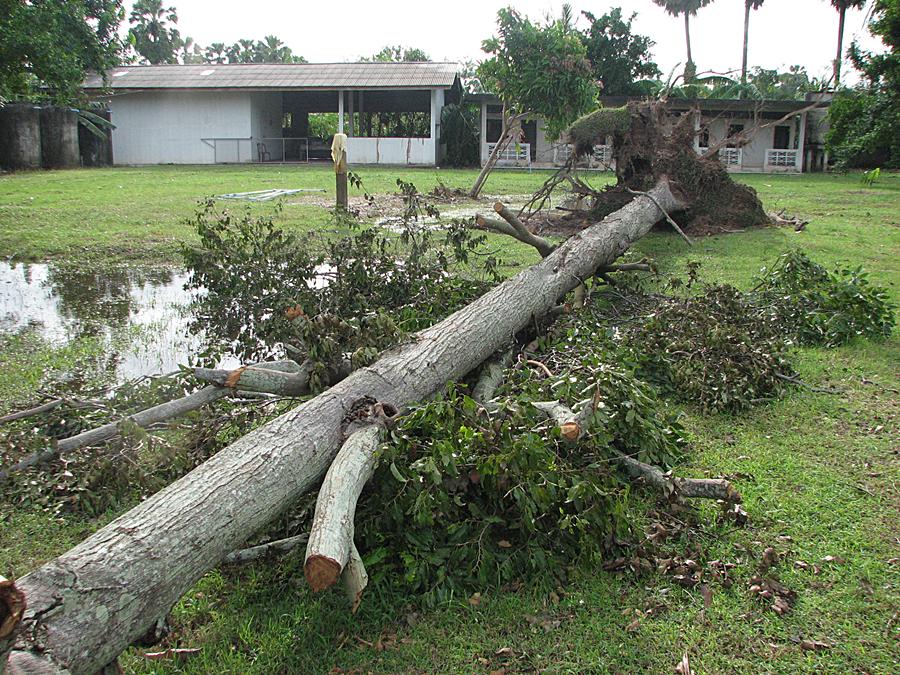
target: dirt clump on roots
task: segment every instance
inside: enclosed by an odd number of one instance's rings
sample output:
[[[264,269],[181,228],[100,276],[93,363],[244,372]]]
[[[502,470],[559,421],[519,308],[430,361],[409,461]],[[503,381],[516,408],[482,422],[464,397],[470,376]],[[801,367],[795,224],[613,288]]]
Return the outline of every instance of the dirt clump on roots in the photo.
[[[691,112],[674,119],[666,113],[664,101],[632,102],[620,108],[602,108],[581,118],[570,127],[567,134],[578,156],[590,155],[594,145],[606,143],[611,137],[618,184],[594,193],[590,216],[592,220],[599,220],[620,208],[635,196],[628,191],[645,191],[651,189],[662,176],[668,177],[673,190],[689,207],[676,218],[683,228],[694,233],[707,233],[766,225],[770,222],[754,188],[734,182],[717,156],[698,156],[694,149],[694,116]]]

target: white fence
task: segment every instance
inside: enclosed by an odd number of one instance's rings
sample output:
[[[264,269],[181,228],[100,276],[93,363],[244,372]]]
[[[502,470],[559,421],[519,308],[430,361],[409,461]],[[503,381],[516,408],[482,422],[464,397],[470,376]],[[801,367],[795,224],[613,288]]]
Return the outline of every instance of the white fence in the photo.
[[[796,169],[799,151],[787,149],[768,149],[766,152],[765,163],[767,168]]]
[[[718,149],[718,156],[721,163],[727,167],[735,167],[739,168],[742,166],[743,152],[741,148],[726,148],[728,147]],[[698,149],[700,155],[705,155],[709,153],[709,148],[702,147]]]
[[[531,162],[531,147],[529,143],[509,143],[506,147],[501,150],[497,160],[497,165],[530,166]],[[497,145],[497,142],[490,142],[486,144],[487,158],[492,155]]]
[[[216,138],[202,138],[201,141],[213,149],[213,163],[266,163],[270,162],[279,163],[298,162],[309,163],[309,138],[268,138],[254,137],[248,138],[218,137]]]

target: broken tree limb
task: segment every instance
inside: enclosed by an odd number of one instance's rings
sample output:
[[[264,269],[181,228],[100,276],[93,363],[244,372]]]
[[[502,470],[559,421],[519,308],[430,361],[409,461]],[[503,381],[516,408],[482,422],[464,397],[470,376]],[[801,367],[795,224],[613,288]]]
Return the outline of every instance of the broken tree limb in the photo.
[[[567,441],[572,442],[580,440],[585,434],[589,427],[590,418],[594,411],[594,408],[590,401],[586,402],[577,413],[570,408],[557,401],[546,401],[544,402],[531,402],[533,406],[555,422],[560,432],[561,437]]]
[[[195,368],[193,374],[195,378],[201,381],[236,390],[274,394],[279,396],[298,397],[310,394],[310,378],[316,366],[312,361],[305,361],[301,364],[290,361],[296,367],[290,371],[274,368],[267,364],[250,365],[231,370],[219,369]],[[326,375],[330,383],[336,382],[347,376],[352,370],[351,362],[345,359],[329,370]]]
[[[139,504],[72,549],[17,581],[27,600],[23,629],[9,663],[32,658],[43,660],[48,668],[69,669],[73,674],[92,673],[106,665],[163,616],[199,578],[242,544],[248,532],[259,531],[295,502],[324,474],[343,442],[342,419],[356,400],[365,395],[406,407],[431,396],[478,367],[514,335],[553,308],[562,296],[599,267],[613,263],[631,244],[648,233],[659,218],[659,209],[650,198],[637,197],[623,208],[563,242],[551,255],[492,289],[478,299],[381,356],[374,364],[357,370],[336,385],[245,435],[175,482]],[[663,178],[650,192],[668,212],[684,207]]]
[[[695,479],[678,477],[664,472],[658,467],[641,462],[612,448],[617,459],[623,463],[627,471],[632,478],[644,480],[648,485],[661,492],[667,497],[674,495],[695,498],[719,499],[730,502],[741,502],[741,494],[725,479]],[[533,406],[555,421],[562,437],[572,443],[581,439],[589,429],[591,418],[598,400],[596,394],[594,399],[586,401],[577,413],[558,401],[532,402]]]
[[[5,415],[0,418],[0,424],[8,423],[14,421],[26,418],[44,413],[54,409],[63,403],[64,399],[58,398],[37,406]]]
[[[599,269],[600,272],[607,273],[634,271],[639,271],[652,272],[653,268],[650,264],[639,262],[637,263],[627,263],[610,265]]]
[[[741,502],[742,498],[740,494],[727,479],[700,479],[682,478],[665,473],[658,467],[641,462],[620,452],[616,451],[617,459],[621,461],[632,478],[643,479],[648,485],[661,492],[667,497],[674,495],[693,498],[702,498],[722,500],[735,503]]]
[[[0,481],[4,480],[14,473],[55,460],[60,456],[83,447],[101,444],[119,435],[122,422],[126,420],[143,428],[181,416],[232,394],[233,390],[219,386],[207,386],[184,397],[163,403],[133,414],[124,418],[58,441],[56,446],[32,453],[7,469],[0,470]],[[298,365],[291,361],[277,361],[270,364],[261,364],[253,368],[264,371],[271,369],[288,369]]]
[[[22,617],[25,609],[25,596],[16,586],[13,582],[0,575],[0,673],[2,673],[9,653],[13,647],[17,634],[20,629]]]
[[[271,555],[282,555],[291,551],[298,547],[306,544],[309,537],[308,533],[304,533],[299,535],[273,541],[247,548],[234,551],[226,556],[223,560],[221,564],[232,565],[240,565],[249,563]]]
[[[327,472],[319,492],[309,538],[304,566],[304,574],[312,590],[318,592],[326,589],[337,582],[349,560],[353,537],[356,505],[363,488],[374,472],[377,462],[378,450],[388,425],[399,413],[392,405],[375,403],[369,407],[364,419],[354,423],[348,430],[347,438]]]
[[[532,246],[538,251],[542,258],[546,258],[554,250],[554,246],[545,239],[536,235],[529,231],[525,225],[520,221],[518,217],[501,202],[497,201],[494,205],[495,212],[499,215],[513,228],[516,233],[516,238],[523,242]]]
[[[497,358],[493,358],[485,362],[480,373],[479,378],[473,388],[472,398],[483,406],[485,406],[494,398],[494,394],[502,382],[505,369],[511,365],[513,360],[513,350],[509,349]]]

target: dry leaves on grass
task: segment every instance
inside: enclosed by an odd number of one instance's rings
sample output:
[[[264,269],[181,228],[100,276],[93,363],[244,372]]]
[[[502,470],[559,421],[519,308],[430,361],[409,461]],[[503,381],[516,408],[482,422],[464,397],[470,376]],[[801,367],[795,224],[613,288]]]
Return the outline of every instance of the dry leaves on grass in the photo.
[[[694,675],[694,672],[691,668],[687,652],[685,653],[682,658],[680,662],[676,665],[675,670],[676,675]]]

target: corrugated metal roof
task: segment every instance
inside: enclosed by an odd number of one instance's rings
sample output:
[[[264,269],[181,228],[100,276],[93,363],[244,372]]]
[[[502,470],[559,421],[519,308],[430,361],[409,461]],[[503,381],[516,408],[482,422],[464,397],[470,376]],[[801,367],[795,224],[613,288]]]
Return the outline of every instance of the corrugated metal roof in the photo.
[[[279,64],[226,64],[127,66],[115,68],[107,73],[107,83],[98,75],[90,75],[82,85],[86,89],[207,89],[235,88],[258,89],[346,89],[449,88],[454,84],[459,64],[431,62],[378,62],[374,63]]]

